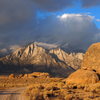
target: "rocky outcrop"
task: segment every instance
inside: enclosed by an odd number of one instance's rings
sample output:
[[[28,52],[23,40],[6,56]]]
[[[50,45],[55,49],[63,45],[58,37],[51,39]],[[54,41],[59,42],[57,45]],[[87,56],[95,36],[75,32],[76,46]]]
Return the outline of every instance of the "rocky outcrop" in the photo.
[[[100,43],[96,43],[92,45],[91,45],[87,51],[84,57],[84,59],[81,66],[82,69],[93,70],[99,74],[100,74]]]
[[[100,79],[100,43],[96,43],[92,45],[91,45],[88,49],[86,53],[82,62],[81,69],[80,69],[73,73],[66,79],[67,83],[72,84],[92,84],[98,82]]]
[[[51,50],[50,49],[50,53],[53,55],[56,55],[60,60],[64,62],[69,66],[70,66],[74,69],[76,70],[80,68],[81,63],[83,59],[84,54],[82,53],[71,53],[69,54],[65,52],[59,48]]]
[[[81,59],[82,61],[83,54],[77,53],[79,54],[69,54],[58,48],[59,49],[55,49],[49,50],[45,49],[42,47],[38,45],[36,44],[38,43],[33,43],[23,48],[20,48],[14,52],[10,55],[7,56],[0,59],[0,63],[1,67],[0,66],[1,72],[7,73],[8,72],[14,73],[12,72],[17,73],[22,73],[39,72],[47,72],[55,76],[67,76],[74,71],[80,67]]]
[[[35,73],[26,74],[21,78],[50,78],[50,77],[49,73],[45,73],[37,72],[33,72]]]
[[[93,71],[86,70],[80,69],[70,75],[66,80],[67,84],[72,84],[81,85],[85,85],[97,83],[99,80],[99,78],[97,74]]]

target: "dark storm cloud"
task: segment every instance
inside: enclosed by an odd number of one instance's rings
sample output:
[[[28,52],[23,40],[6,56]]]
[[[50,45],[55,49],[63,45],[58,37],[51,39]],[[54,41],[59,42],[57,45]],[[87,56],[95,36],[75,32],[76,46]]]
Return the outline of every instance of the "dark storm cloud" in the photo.
[[[83,8],[84,7],[90,7],[100,5],[100,0],[33,0],[34,4],[35,2],[39,8],[47,11],[52,11],[50,12],[54,11],[58,11],[61,10],[65,8],[71,7],[75,5],[75,2],[80,2]]]
[[[98,29],[92,19],[88,15],[86,16],[82,15],[78,16],[77,14],[71,15],[70,14],[63,20],[54,15],[48,17],[43,20],[38,19],[37,16],[37,11],[40,10],[51,12],[61,11],[63,9],[67,9],[65,8],[71,7],[75,5],[75,1],[77,2],[81,1],[82,7],[91,7],[100,4],[99,0],[0,0],[0,48],[18,44],[24,44],[34,40],[36,41],[51,42],[61,42],[59,43],[65,42],[71,44],[72,44],[77,47],[81,47],[82,44],[84,44],[88,45],[93,42],[94,34],[98,33]],[[95,36],[98,37],[99,35]],[[81,44],[80,42],[81,40]]]
[[[32,16],[35,17],[36,15],[37,10],[36,7],[39,8],[41,9],[39,10],[43,10],[52,11],[50,12],[54,11],[58,11],[67,7],[71,7],[76,4],[74,4],[75,1],[77,2],[81,1],[81,3],[83,6],[84,7],[88,7],[98,5],[100,4],[100,0],[4,0],[0,0],[0,26],[6,25],[8,24],[10,26],[9,24],[16,24],[16,25],[20,23],[24,22],[24,23],[32,17]]]
[[[31,14],[35,11],[33,11],[31,2],[29,2],[26,0],[0,0],[0,25],[14,22],[20,21],[24,21],[29,18],[31,18],[29,17],[33,15]]]
[[[88,15],[76,14],[64,14],[60,16],[50,16],[44,20],[42,20],[42,23],[41,21],[38,29],[37,28],[37,33],[40,33],[41,35],[41,39],[40,37],[39,42],[40,40],[46,42],[57,43],[61,44],[66,43],[71,46],[75,48],[86,49],[91,43],[95,42],[94,38],[95,36],[99,31],[94,22],[93,23],[93,19],[94,17]]]
[[[7,35],[11,32],[9,31],[16,30],[20,29],[25,26],[26,23],[30,23],[28,22],[33,18],[35,18],[36,14],[35,15],[36,10],[31,1],[31,0],[30,1],[24,0],[0,0],[0,34],[8,33],[7,34]]]
[[[96,6],[100,6],[100,0],[82,0],[82,6],[85,7],[89,7]]]
[[[31,27],[35,26],[32,24],[35,24],[36,14],[36,9],[33,3],[33,2],[30,1],[32,0],[0,0],[0,47],[2,47],[6,45],[11,45],[9,44],[15,43],[25,34],[27,33],[24,33],[30,30],[30,26]],[[30,23],[33,21],[34,19],[34,23]]]
[[[67,7],[71,7],[73,5],[73,1],[76,1],[74,0],[33,0],[33,2],[35,2],[39,8],[40,7],[42,9],[49,11],[57,11],[63,9]]]

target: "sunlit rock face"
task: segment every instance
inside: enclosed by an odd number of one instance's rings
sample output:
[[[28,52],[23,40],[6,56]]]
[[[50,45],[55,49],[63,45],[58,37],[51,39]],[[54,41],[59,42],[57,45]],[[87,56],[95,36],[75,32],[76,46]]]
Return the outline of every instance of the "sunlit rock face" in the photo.
[[[84,85],[93,84],[98,82],[99,80],[99,78],[97,74],[93,71],[80,69],[70,75],[66,80],[67,84],[71,84]]]
[[[52,49],[48,49],[48,50],[41,46],[37,45],[37,43],[33,43],[25,47],[21,48],[18,49],[11,54],[7,56],[0,59],[0,63],[1,67],[0,66],[1,72],[7,73],[8,72],[12,73],[10,72],[18,73],[22,73],[39,72],[48,72],[52,75],[62,77],[62,76],[65,77],[67,76],[80,67],[81,62],[83,58],[83,54],[81,53],[71,53],[69,54],[65,52],[59,48]]]
[[[79,67],[80,69],[81,60],[82,62],[84,54],[82,53],[71,53],[69,54],[65,52],[59,48],[57,49],[50,50],[50,53],[55,55],[62,61],[63,61],[74,69],[77,70]]]
[[[99,81],[100,81],[100,43],[95,43],[91,45],[88,49],[84,56],[80,69],[70,75],[66,80],[67,83],[70,84],[79,84],[77,85],[81,84],[79,85],[88,84],[93,84]]]
[[[99,75],[100,73],[100,43],[96,43],[92,45],[91,45],[87,51],[84,57],[84,59],[82,63],[82,67],[81,65],[82,69],[93,70],[97,72]]]

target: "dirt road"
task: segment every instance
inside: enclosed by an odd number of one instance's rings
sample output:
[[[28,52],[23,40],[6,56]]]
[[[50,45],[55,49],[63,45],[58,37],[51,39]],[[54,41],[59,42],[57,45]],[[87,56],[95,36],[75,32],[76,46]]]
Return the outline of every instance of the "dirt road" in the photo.
[[[22,88],[14,88],[10,89],[0,90],[0,100],[26,100],[24,96],[22,94],[26,88],[24,87]]]

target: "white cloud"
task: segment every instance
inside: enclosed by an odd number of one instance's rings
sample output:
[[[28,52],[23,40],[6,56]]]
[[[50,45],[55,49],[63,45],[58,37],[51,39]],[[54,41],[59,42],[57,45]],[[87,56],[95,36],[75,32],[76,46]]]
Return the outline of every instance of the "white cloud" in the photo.
[[[9,50],[14,51],[22,47],[19,45],[13,45],[9,47]]]
[[[100,22],[100,19],[96,19],[97,22]]]
[[[82,16],[86,17],[85,16],[92,20],[96,17],[88,15],[84,14],[86,15],[82,14],[66,14],[66,13],[60,16],[56,16],[61,19],[65,19],[73,17],[84,17]]]
[[[46,49],[53,49],[58,47],[60,46],[56,44],[52,44],[40,42],[35,42],[36,45],[37,43],[37,45],[45,48]]]
[[[70,14],[64,13],[66,14],[63,14],[59,16],[52,16],[45,19],[41,21],[43,23],[40,23],[39,28],[37,31],[37,33],[40,33],[40,39],[38,40],[43,41],[54,42],[65,43],[66,43],[70,45],[74,48],[76,49],[80,48],[82,49],[87,48],[90,44],[94,42],[94,38],[97,33],[98,33],[98,29],[95,24],[94,21],[93,23],[95,17],[94,16],[79,14]]]
[[[80,14],[64,14],[60,16],[57,17],[61,19],[66,19],[66,18],[75,16],[78,17],[83,16]]]
[[[7,51],[7,49],[5,48],[3,49],[2,50],[1,48],[0,53],[6,53]]]

